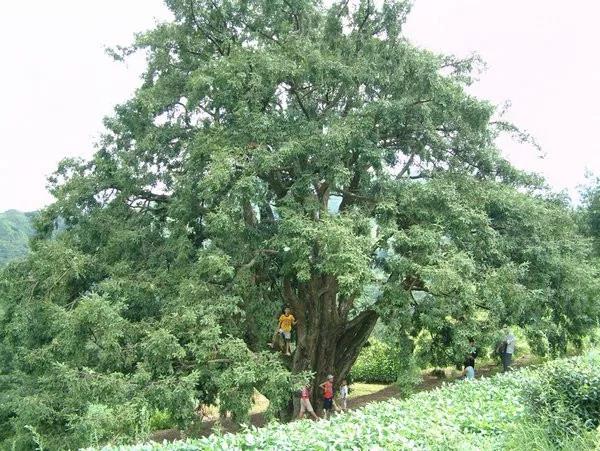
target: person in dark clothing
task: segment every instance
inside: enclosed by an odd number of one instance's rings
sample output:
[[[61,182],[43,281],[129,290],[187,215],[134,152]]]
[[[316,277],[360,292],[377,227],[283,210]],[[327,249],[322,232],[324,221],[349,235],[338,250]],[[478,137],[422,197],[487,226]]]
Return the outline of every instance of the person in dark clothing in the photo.
[[[467,350],[463,364],[463,370],[462,377],[466,379],[474,379],[475,375],[475,360],[478,355],[478,351],[475,342],[474,338],[470,337],[469,336]]]
[[[510,329],[507,326],[504,330],[505,336],[503,342],[502,362],[503,366],[503,371],[506,372],[510,370],[512,362],[513,355],[515,351],[515,337]]]
[[[468,355],[472,358],[473,368],[475,367],[475,359],[476,359],[478,355],[478,351],[475,342],[474,338],[470,337],[469,340],[468,351]]]

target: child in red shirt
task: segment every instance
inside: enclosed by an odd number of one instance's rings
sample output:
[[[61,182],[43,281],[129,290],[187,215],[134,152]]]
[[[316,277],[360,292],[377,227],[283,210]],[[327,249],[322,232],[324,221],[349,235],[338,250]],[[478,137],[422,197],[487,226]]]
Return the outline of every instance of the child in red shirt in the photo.
[[[333,375],[328,375],[327,380],[319,385],[323,390],[323,401],[324,417],[326,420],[329,416],[333,407],[336,411],[339,410],[334,400],[333,383],[334,379]]]

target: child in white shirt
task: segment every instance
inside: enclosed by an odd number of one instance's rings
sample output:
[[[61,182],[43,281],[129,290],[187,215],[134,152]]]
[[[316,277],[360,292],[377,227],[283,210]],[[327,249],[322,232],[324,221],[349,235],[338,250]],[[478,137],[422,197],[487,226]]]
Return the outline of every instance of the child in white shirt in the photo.
[[[343,380],[341,385],[340,388],[340,397],[342,408],[343,410],[347,410],[347,400],[349,391],[348,387],[347,382],[346,380]]]

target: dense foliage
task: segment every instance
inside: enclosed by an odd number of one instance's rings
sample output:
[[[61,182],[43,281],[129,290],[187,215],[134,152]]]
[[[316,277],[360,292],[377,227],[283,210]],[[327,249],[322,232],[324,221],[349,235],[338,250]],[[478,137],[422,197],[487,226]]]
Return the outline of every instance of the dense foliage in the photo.
[[[577,428],[578,425],[583,424],[590,428],[596,428],[600,423],[600,374],[597,367],[584,360],[574,360],[566,364],[559,362],[555,362],[546,366],[545,370],[539,374],[533,382],[526,387],[525,394],[526,404],[530,406],[537,422],[547,426],[550,434],[559,437]]]
[[[414,47],[401,34],[409,2],[289,0],[166,0],[174,19],[138,36],[133,46],[112,52],[119,59],[139,50],[147,55],[148,66],[139,89],[105,121],[106,130],[91,161],[66,159],[49,181],[56,202],[36,217],[37,234],[28,259],[7,266],[0,275],[0,440],[21,449],[33,446],[31,428],[49,448],[83,446],[91,440],[143,435],[147,418],[165,416],[181,427],[191,421],[197,403],[215,404],[239,421],[246,420],[255,389],[270,399],[271,414],[290,413],[290,396],[314,372],[313,389],[330,373],[344,379],[379,319],[387,326],[390,342],[408,362],[417,346],[424,364],[444,365],[462,361],[470,335],[483,345],[490,342],[503,324],[519,324],[542,350],[559,354],[597,325],[599,280],[589,240],[584,237],[566,202],[544,190],[541,181],[510,166],[496,146],[496,137],[505,132],[528,138],[502,119],[494,106],[467,93],[478,60],[439,55]],[[298,321],[293,356],[285,359],[266,350],[281,304],[290,304]],[[64,222],[65,231],[56,236],[56,223]]]
[[[590,176],[587,185],[583,187],[581,194],[582,199],[582,203],[578,211],[578,216],[581,229],[583,233],[591,238],[594,245],[595,256],[600,256],[600,178]]]
[[[530,389],[541,383],[554,392],[570,390],[588,393],[585,398],[597,406],[600,401],[600,387],[597,377],[592,377],[600,371],[600,355],[595,352],[585,356],[553,362],[536,369],[523,370],[473,382],[463,381],[429,392],[422,392],[404,401],[394,400],[372,404],[351,413],[339,415],[328,422],[315,423],[305,420],[286,425],[275,425],[234,435],[217,436],[164,446],[137,445],[126,450],[206,450],[223,449],[234,450],[351,449],[359,443],[361,449],[470,450],[527,449],[532,437],[524,437],[524,441],[515,444],[513,436],[521,433],[523,425],[529,425],[540,420],[538,407],[530,403]],[[562,384],[564,380],[547,376],[548,372],[572,375],[569,380],[572,384],[568,390]],[[564,400],[566,406],[577,411],[583,400],[572,397]],[[580,420],[598,420],[596,411],[581,412]],[[565,414],[564,410],[554,412],[555,417]],[[563,423],[563,433],[568,424]],[[566,420],[572,417],[562,416]]]
[[[370,345],[363,348],[351,371],[351,377],[353,381],[361,382],[380,383],[392,383],[396,381],[400,373],[401,358],[402,354],[396,349],[386,343],[375,340],[371,340]]]
[[[28,251],[28,242],[34,231],[32,221],[33,214],[29,213],[24,213],[14,210],[10,210],[0,214],[0,267],[11,261],[25,256]]]

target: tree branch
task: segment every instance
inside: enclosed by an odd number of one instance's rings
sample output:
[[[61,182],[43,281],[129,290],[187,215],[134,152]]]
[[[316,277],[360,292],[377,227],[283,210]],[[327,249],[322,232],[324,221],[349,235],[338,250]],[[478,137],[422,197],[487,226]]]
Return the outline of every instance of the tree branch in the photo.
[[[366,320],[370,318],[373,318],[374,316],[378,318],[378,314],[375,311],[371,310],[365,310],[358,315],[346,324],[345,328],[346,332],[356,327],[361,323]]]
[[[348,317],[347,316],[354,305],[354,302],[356,298],[356,296],[352,296],[344,297],[340,296],[340,300],[338,308],[338,314],[341,319],[344,320]]]
[[[345,377],[357,358],[360,350],[364,345],[374,328],[379,316],[374,310],[365,310],[347,324],[341,337],[337,342],[336,351],[335,366],[336,376],[341,379]]]
[[[290,9],[291,14],[294,20],[295,26],[295,30],[298,31],[300,30],[300,24],[297,12],[295,12],[292,6],[287,0],[283,0],[284,2]]]
[[[474,305],[480,308],[490,311],[492,311],[492,309],[491,308],[479,303],[475,302]]]
[[[412,105],[414,106],[431,102],[434,100],[432,99],[420,99],[422,100],[415,101]]]
[[[100,348],[101,350],[105,350],[105,347],[100,344],[98,339],[95,334],[94,330],[90,327],[88,327],[88,329],[90,332],[92,336],[94,344]]]
[[[372,12],[371,6],[371,2],[372,1],[368,0],[367,3],[365,16],[362,21],[358,27],[357,32],[360,33],[365,25],[370,16]]]
[[[354,171],[353,176],[348,189],[343,191],[343,196],[342,201],[339,208],[340,211],[344,211],[346,209],[351,205],[352,201],[351,197],[355,197],[354,192],[357,190],[360,183],[361,174],[358,167],[357,168],[358,163],[359,155],[358,151],[353,151],[348,168]]]
[[[290,83],[289,82],[290,87],[289,90],[290,94],[292,94],[298,103],[302,111],[307,119],[310,120],[311,118],[301,99],[299,94],[296,89],[294,84]]]
[[[409,158],[399,173],[397,174],[396,179],[399,179],[403,177],[405,173],[409,170],[414,160],[415,154],[416,156],[416,151],[413,151],[409,157]]]
[[[194,0],[190,0],[189,4],[190,10],[190,16],[198,31],[203,35],[214,45],[218,52],[221,56],[225,56],[225,53],[221,46],[221,42],[219,42],[212,36],[201,27],[197,20],[196,15],[194,9]]]
[[[283,280],[282,293],[284,298],[288,304],[291,304],[294,310],[298,310],[298,306],[300,305],[300,301],[297,295],[294,291],[291,280],[289,276],[284,276]]]

